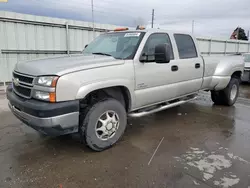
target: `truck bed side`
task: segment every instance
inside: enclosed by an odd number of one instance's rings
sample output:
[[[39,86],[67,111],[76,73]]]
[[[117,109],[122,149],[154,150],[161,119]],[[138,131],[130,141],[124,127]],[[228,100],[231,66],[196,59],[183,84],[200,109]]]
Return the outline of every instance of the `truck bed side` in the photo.
[[[204,80],[202,85],[202,89],[216,90],[220,90],[226,87],[230,80],[232,75],[236,72],[240,72],[243,73],[244,61],[242,57],[243,56],[238,56],[234,55],[236,56],[224,56],[226,57],[218,56],[214,56],[208,57],[210,56],[204,56],[203,58],[205,66],[204,75]]]

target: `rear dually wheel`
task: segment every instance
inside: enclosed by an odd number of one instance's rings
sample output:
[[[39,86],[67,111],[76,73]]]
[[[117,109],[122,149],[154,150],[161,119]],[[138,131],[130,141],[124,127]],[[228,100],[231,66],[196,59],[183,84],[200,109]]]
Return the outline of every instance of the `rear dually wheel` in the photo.
[[[225,105],[230,106],[234,105],[238,97],[239,93],[239,84],[240,82],[238,78],[232,77],[229,83],[226,88],[220,91],[211,91],[211,97],[214,104],[219,105]]]

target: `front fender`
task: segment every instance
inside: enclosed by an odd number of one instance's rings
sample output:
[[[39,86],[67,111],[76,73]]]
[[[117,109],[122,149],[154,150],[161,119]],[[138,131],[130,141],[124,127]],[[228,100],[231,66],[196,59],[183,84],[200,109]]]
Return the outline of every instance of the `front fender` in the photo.
[[[82,85],[79,89],[76,96],[76,99],[82,99],[86,97],[87,95],[93,91],[97,90],[102,89],[113,87],[121,86],[125,87],[129,91],[131,100],[131,107],[132,109],[135,105],[135,101],[134,88],[133,82],[129,81],[130,80],[120,79],[114,79],[110,80],[106,80],[96,81],[92,83]]]

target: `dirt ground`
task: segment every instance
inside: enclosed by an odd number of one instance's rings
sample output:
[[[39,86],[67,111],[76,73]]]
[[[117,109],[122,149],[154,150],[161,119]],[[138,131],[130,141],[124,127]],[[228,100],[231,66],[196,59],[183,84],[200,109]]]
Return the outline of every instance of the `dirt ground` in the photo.
[[[250,85],[244,84],[241,88],[240,97],[234,107],[214,106],[210,99],[209,93],[201,93],[197,100],[178,107],[161,112],[150,116],[137,119],[129,119],[127,129],[121,141],[110,149],[103,152],[93,152],[81,143],[77,135],[64,136],[55,138],[42,136],[16,119],[7,108],[7,100],[0,94],[0,188],[7,188],[110,188],[185,188],[198,187],[202,188],[215,187],[226,187],[249,188],[250,184]]]

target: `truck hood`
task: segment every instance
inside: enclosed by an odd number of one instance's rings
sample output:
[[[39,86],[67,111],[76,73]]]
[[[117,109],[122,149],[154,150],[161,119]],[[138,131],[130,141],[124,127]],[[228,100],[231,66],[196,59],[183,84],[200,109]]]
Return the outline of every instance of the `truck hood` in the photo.
[[[21,62],[17,63],[14,70],[18,72],[26,74],[35,76],[44,75],[56,75],[60,76],[68,73],[77,71],[82,70],[102,67],[107,66],[112,66],[122,64],[124,63],[124,60],[118,60],[112,57],[99,55],[86,55],[80,54],[82,55],[75,55],[67,56],[69,55],[53,57],[52,58],[40,59],[29,61]]]

